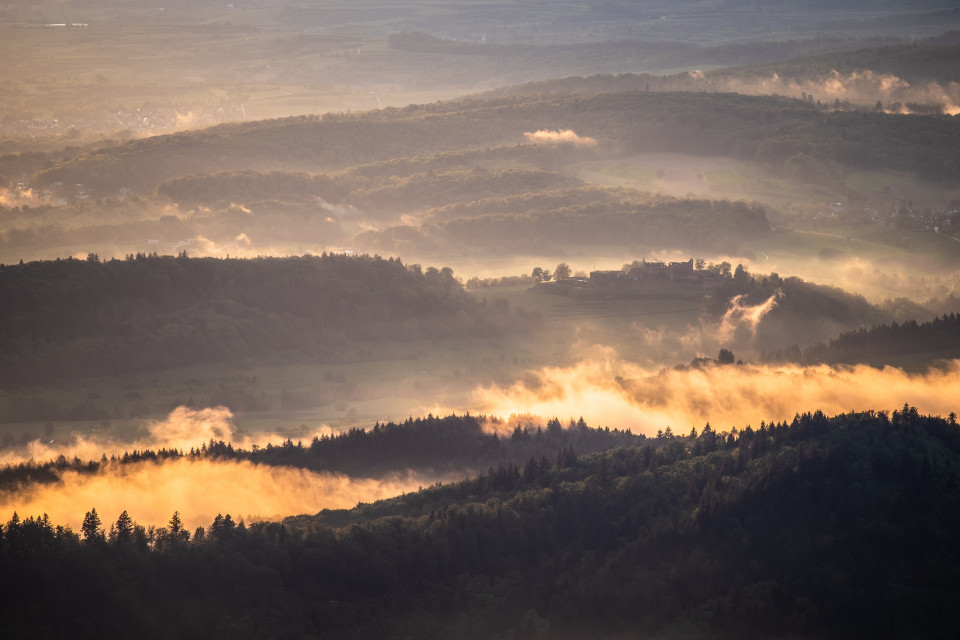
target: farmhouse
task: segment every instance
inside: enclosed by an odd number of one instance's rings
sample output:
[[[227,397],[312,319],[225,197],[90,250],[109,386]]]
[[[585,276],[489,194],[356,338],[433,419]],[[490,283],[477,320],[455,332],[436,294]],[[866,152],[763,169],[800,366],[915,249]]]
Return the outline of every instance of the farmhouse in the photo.
[[[620,270],[591,271],[589,275],[589,285],[595,289],[630,291],[679,287],[714,288],[729,277],[713,271],[694,268],[694,259],[686,261],[665,263],[661,261],[648,262],[645,260],[631,264]]]

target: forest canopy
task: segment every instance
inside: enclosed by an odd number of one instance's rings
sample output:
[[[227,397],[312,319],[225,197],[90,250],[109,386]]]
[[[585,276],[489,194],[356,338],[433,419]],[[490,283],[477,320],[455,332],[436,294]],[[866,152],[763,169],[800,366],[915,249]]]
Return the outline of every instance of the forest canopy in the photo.
[[[477,301],[467,295],[451,270],[403,264],[399,259],[332,254],[315,257],[240,259],[196,258],[142,255],[103,261],[92,255],[85,260],[41,261],[0,267],[0,297],[7,302],[0,310],[0,352],[4,361],[1,381],[8,385],[146,370],[206,362],[242,363],[313,360],[333,357],[340,348],[359,340],[406,339],[460,335],[482,336],[531,327],[535,319],[511,310],[506,303]]]
[[[227,513],[191,533],[175,512],[166,527],[143,527],[124,510],[117,519],[90,509],[78,534],[45,516],[14,516],[0,527],[0,567],[6,579],[0,607],[6,627],[22,634],[116,635],[122,631],[152,638],[162,617],[164,634],[217,635],[222,633],[298,637],[333,634],[345,638],[487,638],[497,636],[614,638],[630,633],[746,638],[786,636],[892,638],[915,634],[928,638],[950,638],[958,620],[955,587],[960,559],[955,541],[960,531],[960,434],[955,419],[923,416],[908,406],[891,414],[869,412],[827,417],[818,412],[783,422],[719,434],[707,425],[686,435],[669,433],[640,444],[578,457],[569,448],[553,458],[531,458],[523,467],[506,463],[468,480],[440,485],[347,512],[324,512],[272,522],[239,522]]]

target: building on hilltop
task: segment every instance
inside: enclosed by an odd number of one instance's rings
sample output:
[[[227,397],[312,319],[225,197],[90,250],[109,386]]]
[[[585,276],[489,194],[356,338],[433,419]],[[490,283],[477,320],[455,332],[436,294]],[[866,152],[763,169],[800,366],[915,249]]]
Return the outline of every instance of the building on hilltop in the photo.
[[[665,263],[661,261],[648,262],[644,260],[633,263],[620,270],[601,270],[589,272],[589,284],[596,289],[637,290],[669,288],[680,286],[686,286],[702,288],[713,288],[719,285],[726,277],[711,270],[695,270],[694,261],[691,257],[689,261]]]

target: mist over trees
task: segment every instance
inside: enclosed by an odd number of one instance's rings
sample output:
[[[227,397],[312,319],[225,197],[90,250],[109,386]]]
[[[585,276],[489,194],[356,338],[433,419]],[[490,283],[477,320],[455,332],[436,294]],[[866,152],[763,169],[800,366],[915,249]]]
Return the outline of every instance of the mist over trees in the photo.
[[[960,151],[960,128],[952,117],[919,115],[908,119],[869,112],[824,112],[800,100],[768,96],[631,91],[564,95],[551,94],[485,99],[474,98],[365,113],[294,117],[254,123],[225,125],[200,131],[174,134],[134,141],[69,160],[37,174],[36,184],[81,183],[98,192],[113,192],[123,187],[150,193],[164,180],[189,174],[223,171],[305,168],[327,171],[400,157],[475,147],[515,144],[526,130],[567,129],[619,147],[625,152],[666,151],[728,156],[778,165],[798,154],[860,167],[910,170],[933,180],[955,181]]]
[[[960,33],[957,0],[710,0],[584,3],[234,0],[2,0],[0,9],[0,262],[0,503],[16,506],[0,516],[0,637],[454,639],[951,638],[960,626],[960,432],[949,394],[960,373],[960,200]],[[935,398],[946,417],[868,406],[828,418],[815,405],[847,408],[866,396],[893,406]],[[274,522],[236,512],[253,494],[267,496]],[[789,419],[745,425],[744,412],[790,414]],[[172,496],[181,503],[144,517],[149,501]],[[71,525],[50,519],[59,502],[70,502]],[[636,416],[634,424],[598,424],[610,415]],[[495,407],[511,418],[461,413]],[[864,379],[881,388],[856,396]]]
[[[667,432],[647,443],[579,458],[570,451],[519,466],[502,465],[472,479],[429,488],[348,512],[325,512],[273,522],[244,522],[220,513],[209,526],[186,532],[176,512],[164,528],[139,526],[125,510],[116,518],[88,510],[81,535],[41,517],[15,515],[0,528],[0,566],[6,579],[1,607],[5,628],[21,634],[153,634],[160,619],[167,634],[248,634],[290,637],[331,634],[347,638],[545,636],[565,638],[692,632],[713,637],[770,637],[791,635],[893,638],[915,633],[930,638],[950,638],[958,618],[952,590],[960,562],[955,539],[960,531],[960,435],[955,420],[923,416],[909,406],[890,414],[868,412],[827,418],[820,413],[798,415],[793,421],[719,434],[708,426],[684,436]]]
[[[796,344],[774,350],[765,351],[760,354],[760,360],[766,362],[793,362],[807,364],[832,363],[885,363],[891,359],[900,359],[904,357],[916,362],[935,362],[960,355],[960,317],[956,314],[945,314],[927,322],[908,320],[901,323],[895,322],[844,332],[826,342],[819,342],[802,349]]]
[[[107,472],[115,466],[131,465],[146,461],[163,462],[168,460],[247,461],[257,464],[298,468],[318,472],[342,473],[354,477],[383,478],[395,473],[413,470],[441,475],[478,473],[495,466],[516,470],[532,460],[538,464],[561,455],[583,454],[641,444],[647,440],[645,436],[625,430],[588,426],[583,418],[563,426],[557,417],[548,420],[545,428],[517,424],[511,431],[500,418],[472,416],[468,414],[406,419],[402,422],[377,423],[370,429],[353,427],[336,434],[317,436],[306,442],[289,440],[245,449],[222,440],[212,440],[188,451],[169,448],[132,450],[95,460],[68,459],[62,456],[54,460],[24,462],[0,467],[0,491],[23,491],[35,484],[59,483],[68,471],[91,475]],[[501,431],[500,435],[489,430],[488,426]]]

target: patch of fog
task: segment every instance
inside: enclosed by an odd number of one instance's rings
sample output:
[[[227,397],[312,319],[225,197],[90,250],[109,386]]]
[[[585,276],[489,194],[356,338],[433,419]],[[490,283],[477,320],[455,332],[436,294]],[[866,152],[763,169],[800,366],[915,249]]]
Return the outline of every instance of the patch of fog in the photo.
[[[541,144],[572,144],[576,146],[587,147],[595,147],[598,143],[596,139],[590,137],[580,136],[570,129],[564,130],[538,130],[534,132],[524,132],[524,137],[527,142]]]
[[[944,415],[957,411],[957,399],[960,395],[960,361],[953,361],[945,368],[915,375],[893,367],[877,369],[862,365],[848,367],[732,365],[677,369],[650,369],[622,360],[612,351],[568,367],[546,367],[528,372],[524,378],[508,385],[494,385],[478,388],[474,396],[475,412],[499,416],[532,415],[547,419],[555,416],[563,420],[583,416],[589,424],[625,428],[650,436],[669,425],[675,433],[686,433],[692,427],[700,428],[707,422],[721,430],[772,421],[791,420],[795,414],[819,409],[828,414],[862,410],[894,410],[908,403],[925,413]]]
[[[933,299],[940,299],[960,293],[960,261],[951,261],[927,255],[907,255],[886,259],[867,260],[842,254],[835,259],[801,258],[770,250],[770,255],[763,254],[752,259],[738,258],[752,274],[767,274],[775,272],[783,277],[796,276],[808,282],[837,287],[852,294],[861,295],[871,303],[880,304],[893,299],[903,298],[922,305]]]
[[[255,435],[246,434],[237,429],[232,412],[223,406],[195,409],[180,406],[174,409],[165,419],[150,421],[145,425],[146,434],[132,441],[119,441],[107,435],[81,435],[60,441],[44,442],[41,438],[29,442],[24,449],[7,451],[0,455],[0,465],[11,465],[30,460],[41,462],[52,460],[60,456],[85,460],[99,460],[103,456],[109,457],[133,450],[154,450],[165,449],[187,451],[192,448],[198,448],[212,440],[228,442],[240,447],[248,448],[254,445],[264,445],[269,442],[280,443],[286,437],[274,432],[260,432]],[[332,429],[326,425],[319,425],[306,438],[333,433]]]
[[[193,460],[180,458],[159,462],[147,461],[128,464],[109,463],[93,474],[66,471],[57,484],[33,485],[22,491],[0,495],[0,516],[4,521],[15,511],[21,516],[48,514],[53,522],[79,530],[85,513],[94,507],[107,527],[125,509],[134,520],[144,525],[164,526],[175,510],[190,530],[200,526],[208,527],[217,514],[232,514],[235,520],[276,520],[288,515],[319,512],[324,509],[352,508],[361,502],[371,502],[413,491],[446,478],[400,472],[382,479],[353,478],[340,474],[254,464],[247,461]]]

